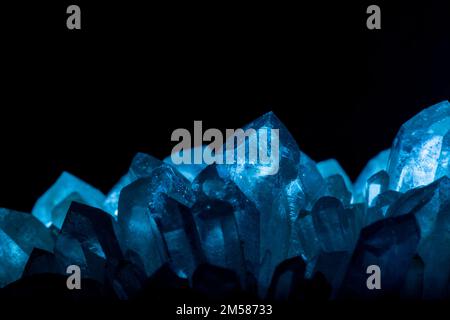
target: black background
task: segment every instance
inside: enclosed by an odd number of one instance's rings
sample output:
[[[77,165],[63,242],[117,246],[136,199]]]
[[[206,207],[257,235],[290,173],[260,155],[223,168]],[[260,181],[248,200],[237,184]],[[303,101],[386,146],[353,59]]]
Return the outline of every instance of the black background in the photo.
[[[173,146],[169,138],[174,128],[191,128],[194,120],[203,120],[205,127],[238,128],[272,109],[289,129],[303,150],[317,161],[336,157],[354,180],[370,157],[389,147],[400,125],[423,108],[450,97],[450,5],[448,1],[302,1],[292,6],[256,3],[250,4],[219,2],[212,4],[187,2],[147,4],[125,1],[17,1],[0,4],[1,62],[0,111],[0,206],[29,212],[37,199],[65,169],[106,192],[126,170],[134,154],[141,150],[160,158],[169,154]],[[335,305],[328,309],[310,304],[307,309],[316,313],[328,310],[331,317],[338,310],[347,316],[380,318],[394,309],[359,304]],[[31,308],[17,303],[13,310],[64,318],[73,314],[74,308],[64,310],[53,301]],[[71,4],[79,4],[82,11],[82,31],[66,30],[66,7]],[[382,30],[366,30],[366,7],[377,3],[382,9]],[[153,303],[143,310],[142,317],[153,318],[156,308],[166,316],[174,315],[174,306]],[[83,315],[105,316],[112,305],[92,304],[92,310],[80,309]],[[280,306],[274,309],[276,314],[304,315],[305,306]],[[404,316],[415,312],[411,304],[395,304]],[[427,310],[436,310],[436,305],[425,305]]]
[[[174,145],[170,140],[171,132],[178,127],[192,128],[194,120],[202,120],[205,128],[238,128],[272,109],[293,134],[302,150],[318,161],[335,156],[354,180],[370,157],[389,147],[400,125],[423,108],[450,97],[450,6],[448,1],[359,1],[304,1],[295,5],[224,3],[145,4],[122,1],[34,1],[2,4],[0,17],[2,40],[0,127],[0,206],[29,212],[36,200],[65,169],[106,193],[126,170],[134,154],[140,150],[161,158],[169,154]],[[82,12],[82,31],[66,30],[66,9],[69,4],[79,4]],[[366,9],[369,4],[379,4],[382,12],[382,30],[368,30]]]

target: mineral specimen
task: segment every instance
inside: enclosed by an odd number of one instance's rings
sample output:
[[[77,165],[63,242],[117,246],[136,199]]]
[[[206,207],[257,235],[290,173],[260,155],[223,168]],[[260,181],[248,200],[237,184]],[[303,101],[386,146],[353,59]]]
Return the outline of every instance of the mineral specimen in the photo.
[[[40,287],[44,276],[50,274],[58,284],[70,264],[79,266],[84,280],[98,294],[121,299],[137,298],[143,290],[179,289],[189,287],[202,296],[215,300],[233,296],[242,291],[277,300],[399,297],[417,299],[438,299],[450,297],[450,180],[449,173],[450,103],[444,101],[421,112],[402,126],[391,148],[382,152],[369,161],[353,185],[336,159],[316,163],[301,151],[291,134],[272,112],[264,115],[244,128],[279,130],[279,167],[277,172],[269,172],[267,166],[256,161],[207,164],[175,164],[170,156],[163,161],[141,153],[136,155],[127,172],[104,198],[101,192],[68,173],[63,173],[56,182],[36,203],[30,214],[0,208],[0,287],[6,287],[3,292],[15,292],[35,278]],[[381,270],[381,289],[371,289],[368,285],[368,266]],[[235,156],[248,156],[237,151],[245,147],[245,143],[236,145]],[[197,147],[186,152],[204,151],[204,147]]]

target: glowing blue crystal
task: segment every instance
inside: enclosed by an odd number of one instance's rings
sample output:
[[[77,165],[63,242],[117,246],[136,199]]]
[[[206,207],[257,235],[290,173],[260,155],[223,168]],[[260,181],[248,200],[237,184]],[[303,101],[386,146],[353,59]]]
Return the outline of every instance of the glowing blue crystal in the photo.
[[[354,202],[362,202],[365,196],[366,188],[366,183],[369,178],[378,172],[383,170],[387,170],[387,166],[390,154],[390,148],[379,153],[369,161],[359,175],[355,182],[353,187],[354,193]]]
[[[291,221],[295,221],[300,210],[308,204],[308,200],[316,200],[323,187],[320,174],[308,169],[315,167],[315,163],[301,153],[296,142],[289,132],[276,116],[271,111],[246,126],[244,130],[251,128],[256,130],[279,129],[279,162],[278,171],[275,175],[264,165],[246,162],[231,164],[217,165],[219,174],[226,179],[232,180],[240,189],[256,206],[261,215],[261,220],[260,230],[261,234],[260,245],[260,254],[261,264],[259,280],[261,293],[265,292],[270,283],[270,279],[276,266],[282,261],[288,257],[289,250]],[[244,145],[236,146],[236,152]],[[248,158],[248,152],[246,148],[246,155]]]
[[[260,253],[260,220],[261,216],[254,203],[252,203],[232,181],[221,178],[217,173],[216,166],[212,165],[206,168],[197,176],[192,185],[192,187],[200,201],[217,200],[223,201],[229,204],[232,212],[237,229],[236,232],[236,238],[239,243],[239,247],[242,247],[242,252],[246,270],[256,277],[259,275]],[[215,217],[210,217],[210,221]],[[205,219],[200,219],[201,222]],[[208,231],[203,230],[204,233]]]
[[[37,201],[32,210],[32,214],[48,227],[53,226],[60,229],[64,221],[68,209],[73,201],[87,204],[94,207],[101,208],[103,204],[105,196],[98,190],[81,180],[67,172],[63,172],[50,189],[45,192]]]
[[[389,161],[388,172],[391,179],[390,184],[391,189],[403,192],[416,187],[429,184],[441,177],[450,174],[449,168],[450,156],[450,103],[446,100],[422,111],[404,124],[398,133],[393,144]]]
[[[195,227],[189,209],[195,203],[195,196],[188,181],[172,167],[164,164],[152,171],[150,176],[137,180],[123,189],[120,196],[119,203],[118,223],[122,249],[125,252],[131,251],[136,253],[144,264],[146,273],[150,275],[165,262],[169,260],[178,275],[184,277],[190,276],[201,259],[202,254],[199,248]]]
[[[174,165],[170,156],[163,161],[141,153],[135,156],[128,171],[105,198],[99,191],[66,172],[36,203],[31,215],[0,208],[0,288],[22,277],[43,273],[66,275],[66,266],[73,264],[80,266],[83,276],[114,290],[118,297],[127,299],[137,292],[149,277],[159,277],[168,270],[203,293],[232,293],[241,288],[250,290],[264,297],[270,284],[269,297],[280,298],[292,297],[304,298],[313,293],[308,286],[324,285],[323,297],[377,297],[383,294],[416,298],[448,298],[450,271],[450,183],[448,164],[450,145],[450,104],[445,101],[421,112],[402,126],[391,149],[384,151],[369,161],[353,186],[345,172],[336,160],[330,159],[317,164],[299,149],[293,137],[273,113],[268,113],[249,124],[243,129],[266,130],[277,129],[279,134],[279,164],[276,171],[266,164],[250,160],[247,143],[238,143],[234,150],[237,162],[211,165]],[[366,290],[367,265],[381,266],[383,290]],[[257,136],[248,136],[250,144]]]
[[[365,194],[366,198],[366,203],[369,208],[373,205],[374,201],[378,195],[388,190],[389,184],[389,177],[386,171],[382,170],[372,176],[367,180],[366,185],[366,190]]]
[[[154,219],[148,212],[146,207],[133,203],[132,198],[138,195],[134,191],[141,186],[141,182],[145,181],[138,180],[123,189],[121,196],[124,199],[120,205],[120,214],[118,217],[118,235],[123,253],[127,256],[131,253],[135,253],[139,258],[144,267],[146,274],[150,276],[167,261],[168,257],[164,249],[164,241],[159,231],[156,223]]]

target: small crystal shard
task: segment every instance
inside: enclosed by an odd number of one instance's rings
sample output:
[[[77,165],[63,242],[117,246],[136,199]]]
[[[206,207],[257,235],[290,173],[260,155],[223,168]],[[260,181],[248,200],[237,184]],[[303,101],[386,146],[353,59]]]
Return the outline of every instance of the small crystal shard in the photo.
[[[381,152],[374,157],[370,160],[368,162],[355,181],[353,189],[354,191],[353,198],[354,196],[354,202],[360,202],[364,197],[366,189],[366,183],[369,178],[378,172],[383,170],[387,171],[387,166],[390,154],[390,148]]]
[[[366,201],[367,206],[370,207],[373,205],[374,201],[378,195],[388,190],[389,184],[389,177],[386,171],[382,170],[372,176],[367,180],[365,193]]]

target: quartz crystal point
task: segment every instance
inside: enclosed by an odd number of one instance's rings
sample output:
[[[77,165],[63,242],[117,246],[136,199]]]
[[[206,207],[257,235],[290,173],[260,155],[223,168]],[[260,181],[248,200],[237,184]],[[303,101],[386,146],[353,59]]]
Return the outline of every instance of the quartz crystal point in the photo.
[[[68,209],[73,200],[75,201],[89,205],[94,207],[101,208],[105,197],[101,192],[69,173],[65,172],[61,174],[61,175],[49,190],[42,195],[37,201],[32,210],[32,214],[48,227],[53,226],[60,230],[64,220]]]
[[[260,253],[261,265],[259,279],[261,295],[265,292],[270,283],[270,279],[275,267],[288,256],[290,237],[290,225],[296,218],[301,208],[307,206],[307,199],[313,200],[317,198],[322,186],[323,181],[319,174],[309,177],[311,171],[304,171],[307,168],[316,166],[309,158],[304,157],[290,133],[276,116],[271,112],[264,115],[246,126],[244,130],[251,128],[259,130],[279,129],[279,163],[278,170],[275,174],[264,165],[247,161],[242,161],[232,164],[217,165],[219,175],[226,179],[231,179],[256,206],[261,215],[260,222],[261,237],[260,242]],[[235,147],[235,156],[239,154],[238,150],[245,147],[244,143]],[[246,148],[246,157],[248,157],[248,148]],[[250,139],[257,139],[253,135]]]
[[[391,189],[403,192],[416,187],[426,185],[445,175],[449,175],[450,152],[450,103],[446,100],[422,111],[404,124],[403,124],[394,141],[389,159],[388,172],[391,180],[390,185]]]
[[[248,199],[236,185],[232,180],[221,178],[218,174],[216,166],[212,165],[206,168],[197,176],[192,185],[193,190],[196,192],[197,199],[201,199],[201,201],[214,200],[218,200],[226,202],[231,206],[234,222],[237,228],[237,239],[240,243],[239,247],[242,247],[245,263],[246,272],[257,277],[259,272],[260,256],[260,215],[254,203]]]
[[[368,179],[378,172],[383,170],[387,171],[387,166],[390,154],[390,148],[381,152],[374,157],[370,160],[368,162],[364,168],[359,175],[354,184],[353,189],[353,202],[362,202],[365,197],[366,187],[366,183]]]
[[[366,190],[365,194],[367,207],[371,207],[373,205],[374,201],[378,195],[388,190],[389,184],[389,177],[386,171],[382,170],[372,176],[367,180],[366,185]]]
[[[111,190],[106,197],[103,206],[104,210],[113,215],[113,216],[117,216],[118,212],[118,204],[119,200],[120,192],[123,188],[131,183],[137,179],[149,176],[153,170],[157,167],[161,166],[163,163],[159,160],[149,155],[142,153],[137,153],[133,159],[130,166],[128,171],[117,183]]]
[[[186,277],[191,276],[195,268],[202,260],[202,255],[197,234],[192,216],[189,209],[195,201],[195,197],[188,180],[186,179],[173,168],[167,165],[162,165],[152,171],[149,177],[139,179],[123,189],[119,201],[118,230],[123,252],[131,251],[137,253],[144,265],[146,273],[150,275],[165,262],[169,260],[174,270],[179,276]]]
[[[20,278],[24,269],[29,256],[34,248],[53,251],[54,242],[49,230],[38,220],[33,216],[29,214],[6,209],[0,208],[0,288]]]

